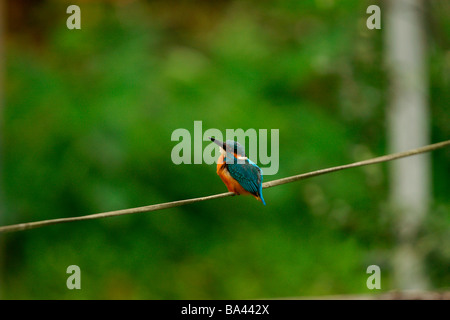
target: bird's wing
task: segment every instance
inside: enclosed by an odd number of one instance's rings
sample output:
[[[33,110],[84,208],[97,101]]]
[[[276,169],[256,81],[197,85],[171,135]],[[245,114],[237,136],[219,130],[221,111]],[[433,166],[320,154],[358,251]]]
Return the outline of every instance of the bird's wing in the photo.
[[[242,187],[249,192],[255,195],[260,196],[262,177],[260,168],[255,164],[246,161],[246,163],[242,164],[229,164],[228,167],[231,176],[236,180],[237,180]]]

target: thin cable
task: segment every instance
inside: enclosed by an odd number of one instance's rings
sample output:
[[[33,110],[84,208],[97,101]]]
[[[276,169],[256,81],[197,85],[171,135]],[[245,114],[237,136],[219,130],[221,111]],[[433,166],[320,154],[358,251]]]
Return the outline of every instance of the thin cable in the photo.
[[[23,223],[0,227],[0,232],[11,232],[37,228],[50,225],[70,222],[104,218],[122,215],[155,211],[176,207],[193,203],[226,197],[233,195],[232,191],[208,196],[183,200],[126,209],[106,212],[76,217],[61,218],[45,220],[40,221]],[[329,173],[346,169],[390,161],[397,159],[432,151],[450,145],[450,140],[445,141],[406,151],[383,156],[353,163],[314,171],[284,178],[263,183],[263,188],[269,188]]]

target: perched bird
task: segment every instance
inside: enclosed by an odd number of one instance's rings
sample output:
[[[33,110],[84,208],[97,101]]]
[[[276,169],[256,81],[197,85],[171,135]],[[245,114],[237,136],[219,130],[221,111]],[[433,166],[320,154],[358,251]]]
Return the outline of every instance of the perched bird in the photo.
[[[262,194],[262,182],[263,178],[262,171],[259,167],[246,156],[244,148],[237,142],[228,139],[225,143],[214,138],[210,138],[208,139],[220,146],[221,154],[217,162],[217,173],[227,187],[228,191],[233,192],[238,195],[253,195],[256,199],[260,201],[265,205],[266,204]]]

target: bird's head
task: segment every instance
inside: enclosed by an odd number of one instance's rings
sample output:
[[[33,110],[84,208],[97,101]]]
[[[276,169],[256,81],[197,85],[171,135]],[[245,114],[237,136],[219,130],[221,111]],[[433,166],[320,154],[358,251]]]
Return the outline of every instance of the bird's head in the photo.
[[[217,144],[221,148],[221,152],[222,152],[233,155],[235,158],[239,159],[243,159],[247,158],[244,147],[240,144],[237,142],[233,140],[228,140],[225,142],[223,142],[212,137],[208,138],[213,142]]]

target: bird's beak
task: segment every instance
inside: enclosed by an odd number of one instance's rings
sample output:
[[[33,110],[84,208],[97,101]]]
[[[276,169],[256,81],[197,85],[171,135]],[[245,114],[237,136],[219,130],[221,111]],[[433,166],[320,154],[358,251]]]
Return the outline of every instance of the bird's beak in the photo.
[[[215,143],[223,149],[226,150],[226,144],[223,142],[212,137],[209,137],[210,140]]]

